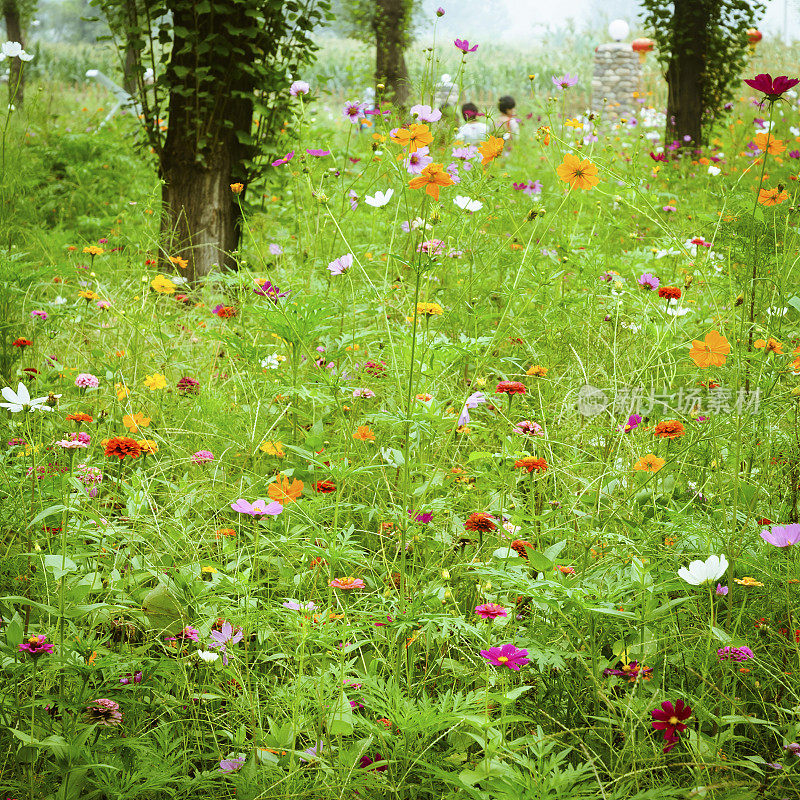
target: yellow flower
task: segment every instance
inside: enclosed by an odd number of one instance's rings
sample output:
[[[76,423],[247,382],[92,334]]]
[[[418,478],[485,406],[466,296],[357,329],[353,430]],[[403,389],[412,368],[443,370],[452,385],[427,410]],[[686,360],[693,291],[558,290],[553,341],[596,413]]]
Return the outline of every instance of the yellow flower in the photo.
[[[84,247],[82,251],[84,254],[88,254],[94,257],[95,256],[100,255],[104,253],[104,248],[94,245],[90,246]]]
[[[155,440],[149,439],[136,440],[143,455],[151,455],[155,454],[158,450],[158,445]]]
[[[426,316],[443,315],[443,308],[437,303],[419,302],[417,305],[417,314],[421,314]]]
[[[83,290],[78,293],[81,298],[85,299],[88,303],[89,301],[98,299],[99,295],[93,291],[89,290]]]
[[[175,292],[177,285],[164,275],[158,275],[151,281],[150,286],[156,293],[163,294],[171,294]]]
[[[541,377],[546,377],[548,369],[540,365],[533,365],[526,371],[526,375],[530,376]]]
[[[281,458],[285,456],[285,452],[281,441],[264,441],[260,446],[260,450],[266,454]]]
[[[654,473],[659,471],[665,464],[666,460],[651,453],[640,458],[636,463],[633,468],[636,471],[645,471]]]
[[[564,157],[562,164],[557,167],[556,171],[560,179],[569,184],[571,188],[576,189],[590,190],[599,183],[599,178],[597,174],[597,166],[588,159],[581,160],[579,157],[571,153],[567,153]]]
[[[765,585],[760,582],[749,576],[746,576],[741,579],[734,579],[737,584],[744,586],[749,586],[762,587]]]
[[[128,428],[129,432],[138,432],[141,427],[149,427],[151,420],[151,418],[145,416],[143,412],[137,412],[132,415],[128,414],[123,417],[122,421],[126,428]]]
[[[583,123],[577,119],[567,119],[565,123],[566,126],[579,129],[583,127]]]
[[[165,388],[167,383],[165,376],[155,372],[154,374],[145,376],[144,384],[152,391],[154,391]]]
[[[201,573],[208,574],[212,574],[217,573],[217,569],[211,566],[205,566],[201,567]]]
[[[129,397],[130,393],[128,387],[123,383],[115,383],[115,389],[117,396],[118,401],[121,401]]]
[[[169,261],[176,266],[181,269],[185,269],[188,265],[188,260],[181,257],[169,257]]]

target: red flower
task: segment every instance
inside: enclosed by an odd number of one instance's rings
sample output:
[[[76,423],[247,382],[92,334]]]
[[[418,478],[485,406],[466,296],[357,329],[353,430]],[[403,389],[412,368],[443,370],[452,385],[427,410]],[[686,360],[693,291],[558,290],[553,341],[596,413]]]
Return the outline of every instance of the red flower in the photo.
[[[492,531],[497,529],[497,525],[492,519],[490,515],[484,512],[474,512],[469,516],[465,522],[465,529],[471,531],[480,531],[485,532]]]
[[[521,382],[515,381],[502,381],[496,385],[495,394],[504,393],[510,396],[517,394],[526,394],[526,387]]]
[[[518,555],[527,560],[528,559],[527,548],[535,549],[535,546],[531,543],[525,540],[514,540],[511,545],[511,549],[512,549],[518,553]]]
[[[767,73],[763,73],[756,76],[752,79],[746,79],[744,82],[751,87],[765,94],[767,100],[774,101],[778,99],[787,91],[799,83],[800,79],[790,79],[786,76],[781,76],[777,77],[773,80],[771,75]]]
[[[334,483],[330,480],[325,480],[316,482],[316,491],[320,493],[331,493],[335,491],[336,487]]]
[[[20,348],[25,348],[23,347],[31,346],[34,342],[22,337],[16,338],[13,343],[13,346]]]
[[[681,296],[681,289],[677,287],[667,286],[663,286],[658,289],[658,296],[662,298],[679,300]]]
[[[544,473],[548,468],[548,464],[544,458],[537,458],[529,456],[515,460],[515,468],[520,468],[525,469],[529,474],[535,470],[538,473]]]
[[[659,708],[654,709],[651,713],[653,718],[652,726],[654,730],[663,730],[664,739],[667,744],[663,749],[665,753],[669,752],[678,741],[678,734],[686,730],[688,726],[684,723],[692,714],[691,708],[681,699],[674,704],[669,701],[664,701]]]

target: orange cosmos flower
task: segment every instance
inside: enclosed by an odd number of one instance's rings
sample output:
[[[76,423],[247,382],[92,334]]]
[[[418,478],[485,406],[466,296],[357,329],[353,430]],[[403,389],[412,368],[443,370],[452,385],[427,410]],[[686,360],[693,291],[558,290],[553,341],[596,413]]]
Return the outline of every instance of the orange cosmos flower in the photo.
[[[569,184],[572,189],[576,188],[584,190],[589,190],[599,183],[599,179],[596,165],[586,158],[582,160],[572,153],[566,153],[562,164],[557,167],[556,171],[560,179]]]
[[[490,137],[484,142],[478,145],[478,149],[482,156],[482,165],[486,165],[499,156],[503,152],[505,141],[499,137]]]
[[[685,429],[683,424],[677,420],[668,420],[657,424],[654,430],[654,435],[661,438],[674,439],[685,435]]]
[[[754,144],[763,152],[774,155],[784,152],[786,148],[782,141],[773,137],[769,134],[765,133],[757,133],[754,138]]]
[[[728,340],[717,331],[715,330],[706,334],[704,341],[693,340],[689,356],[699,368],[705,369],[714,366],[723,366],[731,349]]]
[[[426,186],[426,193],[438,201],[440,187],[454,184],[452,177],[443,168],[442,164],[438,163],[432,163],[423,169],[422,173],[409,181],[409,188],[416,189]]]
[[[399,144],[404,147],[408,147],[410,153],[414,153],[419,149],[432,143],[433,137],[427,125],[413,123],[407,128],[399,128],[391,140]]]
[[[68,414],[66,417],[67,420],[74,421],[79,423],[86,422],[93,422],[93,417],[90,415],[82,412],[74,414]]]
[[[169,257],[168,260],[174,265],[181,269],[185,269],[188,265],[188,260],[178,256],[174,257]]]
[[[766,352],[772,352],[778,355],[783,355],[783,344],[771,336],[767,342],[763,339],[759,339],[754,342],[754,347],[758,349],[765,349]]]
[[[361,441],[375,441],[375,435],[373,431],[367,426],[359,426],[357,430],[353,435],[353,439]]]
[[[779,185],[778,187],[771,189],[761,189],[758,198],[758,203],[765,206],[769,207],[777,205],[788,199],[788,192]]]
[[[659,471],[665,464],[666,460],[651,453],[640,458],[636,463],[633,468],[636,471],[645,471],[654,473]]]
[[[273,500],[285,505],[296,502],[301,494],[305,484],[300,479],[294,479],[290,482],[286,476],[281,474],[276,482],[269,485],[268,490],[268,496]]]
[[[128,414],[123,417],[122,421],[124,425],[130,432],[134,433],[139,431],[140,427],[147,427],[150,425],[151,419],[142,412],[137,412],[132,415]]]

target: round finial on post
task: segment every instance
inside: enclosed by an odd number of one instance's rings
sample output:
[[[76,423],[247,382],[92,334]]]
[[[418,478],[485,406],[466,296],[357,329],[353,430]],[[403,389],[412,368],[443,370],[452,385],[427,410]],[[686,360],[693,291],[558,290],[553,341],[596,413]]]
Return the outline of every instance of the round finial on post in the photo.
[[[630,28],[627,22],[622,19],[616,19],[609,24],[608,29],[609,36],[615,41],[621,41],[627,38],[630,32]]]

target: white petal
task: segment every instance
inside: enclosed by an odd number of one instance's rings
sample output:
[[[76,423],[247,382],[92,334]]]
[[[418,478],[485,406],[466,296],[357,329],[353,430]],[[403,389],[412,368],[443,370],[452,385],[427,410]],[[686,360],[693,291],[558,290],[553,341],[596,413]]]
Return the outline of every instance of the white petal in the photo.
[[[685,581],[690,584],[694,585],[698,585],[700,581],[698,581],[695,577],[689,570],[683,567],[678,570],[678,575]]]
[[[12,387],[4,387],[2,390],[2,396],[10,403],[17,403],[17,396],[11,388]]]
[[[17,401],[24,405],[28,405],[31,399],[29,392],[26,386],[21,382],[19,382],[17,390]]]

